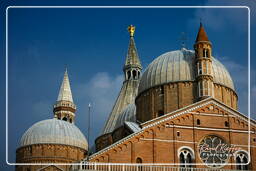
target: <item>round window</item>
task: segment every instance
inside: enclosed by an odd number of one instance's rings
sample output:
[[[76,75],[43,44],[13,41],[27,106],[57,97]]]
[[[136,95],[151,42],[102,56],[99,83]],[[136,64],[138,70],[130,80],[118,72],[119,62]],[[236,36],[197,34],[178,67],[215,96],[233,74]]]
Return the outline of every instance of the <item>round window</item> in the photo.
[[[207,166],[212,167],[220,167],[224,166],[227,162],[229,158],[229,153],[226,149],[229,145],[221,138],[217,136],[213,135],[210,135],[205,137],[200,141],[199,146],[199,155],[201,159]]]

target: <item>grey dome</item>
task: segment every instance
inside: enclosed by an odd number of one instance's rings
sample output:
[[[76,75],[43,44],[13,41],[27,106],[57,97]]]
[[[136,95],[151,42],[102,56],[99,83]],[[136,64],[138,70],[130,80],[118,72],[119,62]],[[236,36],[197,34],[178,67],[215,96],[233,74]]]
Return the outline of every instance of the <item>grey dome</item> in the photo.
[[[60,144],[74,146],[87,150],[88,148],[88,144],[86,139],[80,130],[75,125],[65,121],[54,119],[50,119],[46,120],[40,121],[31,126],[23,135],[20,141],[20,147],[24,146],[36,144]]]
[[[195,81],[195,75],[194,66],[195,55],[194,51],[183,48],[182,50],[171,51],[163,54],[157,58],[150,64],[148,66],[142,76],[141,79],[138,91],[140,93],[146,90],[155,86],[164,84],[172,82],[183,81]],[[213,57],[212,63],[213,75],[213,79],[214,83],[220,84],[232,89],[235,90],[232,78],[227,70],[218,60]]]
[[[129,104],[121,113],[118,118],[115,126],[115,129],[121,126],[123,126],[126,121],[132,122],[136,122],[136,105],[134,104]]]

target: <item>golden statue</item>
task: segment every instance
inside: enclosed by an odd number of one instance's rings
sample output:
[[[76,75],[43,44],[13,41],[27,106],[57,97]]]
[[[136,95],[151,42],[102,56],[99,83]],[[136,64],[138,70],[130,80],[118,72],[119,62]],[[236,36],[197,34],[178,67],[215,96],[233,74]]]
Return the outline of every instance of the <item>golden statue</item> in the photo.
[[[135,26],[131,25],[129,26],[128,27],[128,32],[129,32],[131,37],[133,37],[135,30]]]

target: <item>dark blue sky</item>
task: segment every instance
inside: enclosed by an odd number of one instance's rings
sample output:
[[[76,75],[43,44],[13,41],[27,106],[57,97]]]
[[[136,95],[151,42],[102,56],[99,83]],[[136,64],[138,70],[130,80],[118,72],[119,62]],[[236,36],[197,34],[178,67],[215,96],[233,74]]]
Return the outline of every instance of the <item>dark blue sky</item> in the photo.
[[[44,119],[53,118],[52,107],[56,100],[64,72],[64,65],[68,66],[69,75],[73,97],[77,107],[76,125],[87,135],[87,104],[92,101],[92,121],[91,144],[100,131],[110,111],[123,80],[122,69],[126,55],[129,38],[126,28],[130,24],[136,25],[135,39],[140,58],[144,68],[155,58],[165,52],[181,48],[181,32],[185,32],[188,40],[185,47],[192,50],[201,17],[209,38],[213,45],[213,55],[221,61],[228,69],[233,78],[239,97],[239,111],[248,114],[247,102],[248,42],[248,26],[247,9],[155,9],[90,9],[86,8],[74,9],[17,9],[11,8],[8,12],[9,16],[8,20],[9,62],[9,121],[9,149],[9,162],[15,162],[15,149],[17,148],[19,139],[27,128],[36,122]],[[256,93],[255,74],[255,47],[255,8],[251,20],[251,74],[251,84],[252,96]],[[83,3],[75,4],[63,0],[61,4],[49,4],[44,4],[40,1],[36,4],[26,1],[4,3],[1,7],[1,20],[5,17],[5,7],[9,5],[90,5]],[[4,97],[5,91],[5,58],[3,58],[0,68],[1,80],[0,89],[2,96],[0,100],[0,106],[4,117],[5,101]],[[240,5],[231,1],[227,4],[222,4],[217,1],[200,1],[196,4],[192,1],[182,1],[188,5]],[[5,142],[1,140],[1,163],[5,161]],[[5,57],[5,40],[2,39],[0,49],[3,57]],[[5,137],[5,119],[2,118],[1,135]],[[256,109],[253,104],[256,100],[252,99],[251,115],[255,118]],[[107,5],[142,5],[140,4],[118,4],[114,2]],[[1,25],[1,31],[5,36],[5,29]],[[161,5],[150,1],[152,5]],[[183,5],[175,3],[170,5]],[[254,5],[245,3],[244,5]]]

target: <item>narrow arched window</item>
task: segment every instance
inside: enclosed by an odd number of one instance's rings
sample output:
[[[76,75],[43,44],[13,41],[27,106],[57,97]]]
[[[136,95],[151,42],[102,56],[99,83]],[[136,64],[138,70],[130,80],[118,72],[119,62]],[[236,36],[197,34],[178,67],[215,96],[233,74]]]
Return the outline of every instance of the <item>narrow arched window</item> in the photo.
[[[207,49],[203,49],[203,57],[208,57],[209,53],[208,55],[208,50]]]
[[[127,74],[128,79],[132,78],[131,77],[131,71],[128,71]]]
[[[137,170],[138,171],[142,171],[142,164],[141,166],[142,162],[142,160],[139,156],[136,160],[137,165],[138,163]]]
[[[160,86],[160,94],[163,95],[164,93],[164,86]]]
[[[193,155],[192,151],[186,148],[185,148],[181,150],[179,156],[180,161],[180,165],[181,167],[190,168],[193,166],[191,165],[193,161]]]
[[[227,121],[225,121],[225,127],[229,127],[229,122]]]
[[[132,73],[133,75],[133,79],[136,79],[137,78],[136,74],[137,74],[135,70],[134,69]]]
[[[163,110],[159,110],[158,113],[158,117],[163,116],[164,115],[164,111]]]
[[[197,125],[200,125],[200,119],[197,119]]]
[[[239,152],[236,154],[236,158],[237,170],[247,170],[249,169],[249,165],[247,164],[248,160],[248,156],[247,153],[243,152]]]

